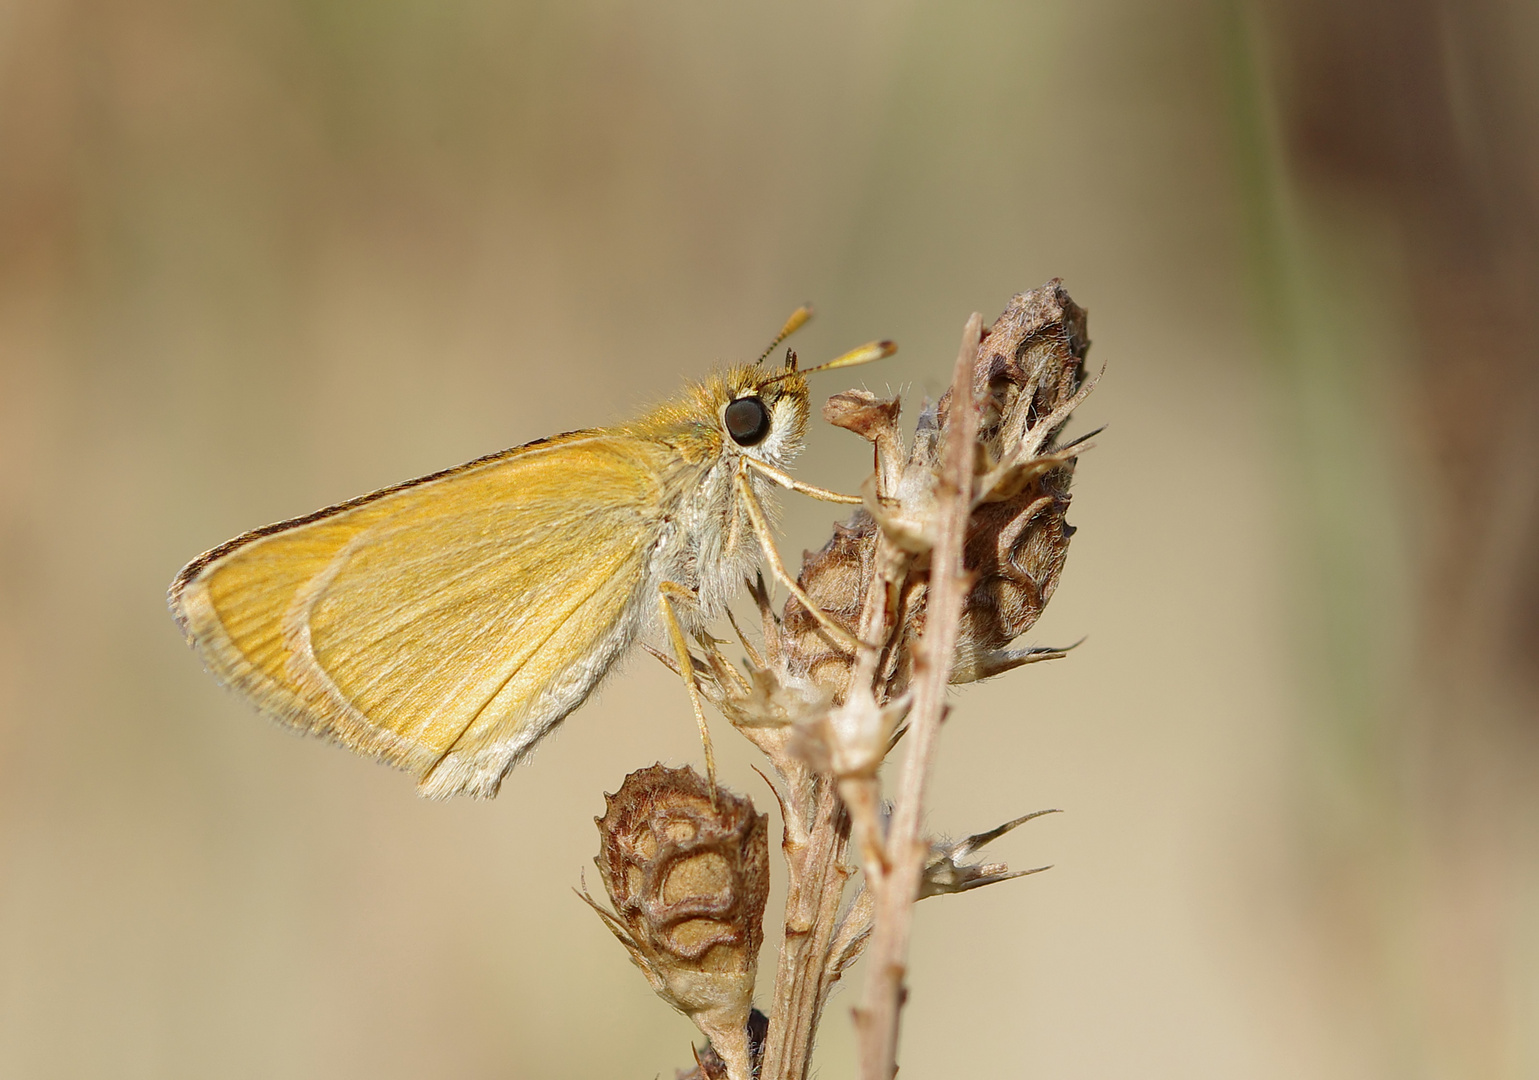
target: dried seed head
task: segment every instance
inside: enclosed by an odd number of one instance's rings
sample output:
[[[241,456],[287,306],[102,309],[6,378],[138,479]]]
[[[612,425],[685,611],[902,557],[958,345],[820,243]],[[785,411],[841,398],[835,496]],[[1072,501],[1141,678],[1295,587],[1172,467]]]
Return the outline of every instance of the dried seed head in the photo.
[[[1056,280],[1044,287],[1015,297],[993,326],[981,348],[975,381],[987,390],[985,419],[996,418],[980,430],[979,441],[990,470],[978,479],[992,486],[972,514],[964,561],[978,578],[965,600],[952,681],[959,683],[987,677],[1042,655],[1005,648],[1036,623],[1057,584],[1073,531],[1066,521],[1074,455],[1054,452],[1058,434],[1086,389],[1083,366],[1088,344],[1085,311],[1074,304]]]
[[[768,886],[767,817],[756,813],[750,800],[717,788],[714,800],[708,783],[691,769],[670,769],[659,764],[630,774],[616,794],[606,797],[606,813],[597,820],[602,842],[596,862],[615,912],[599,911],[660,997],[695,1021],[737,1080],[746,1080],[751,1066],[747,1031]]]
[[[982,404],[973,509],[965,545],[965,564],[975,580],[964,601],[951,681],[960,683],[988,677],[1024,663],[1062,654],[1060,650],[1008,649],[1009,644],[1035,624],[1058,582],[1073,529],[1065,521],[1076,450],[1058,448],[1057,438],[1070,413],[1090,388],[1082,371],[1088,343],[1085,315],[1056,280],[1014,298],[983,338],[973,384]],[[852,632],[876,564],[878,540],[883,531],[915,559],[899,604],[904,628],[882,671],[889,694],[899,693],[907,684],[913,648],[924,629],[928,504],[950,405],[949,392],[936,406],[922,411],[906,461],[894,463],[896,404],[856,394],[839,395],[824,410],[831,420],[874,441],[888,502],[880,528],[867,511],[858,512],[820,551],[805,558],[799,582],[814,602]],[[831,642],[794,598],[787,602],[783,616],[786,672],[841,692],[848,681],[850,655]]]

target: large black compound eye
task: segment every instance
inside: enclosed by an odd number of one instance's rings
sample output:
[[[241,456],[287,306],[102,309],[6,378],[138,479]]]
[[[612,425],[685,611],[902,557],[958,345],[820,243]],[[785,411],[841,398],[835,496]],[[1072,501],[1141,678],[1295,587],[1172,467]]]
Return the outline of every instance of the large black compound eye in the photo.
[[[725,409],[724,418],[726,427],[733,440],[744,447],[760,444],[770,432],[771,424],[769,409],[760,398],[751,396],[732,401]]]

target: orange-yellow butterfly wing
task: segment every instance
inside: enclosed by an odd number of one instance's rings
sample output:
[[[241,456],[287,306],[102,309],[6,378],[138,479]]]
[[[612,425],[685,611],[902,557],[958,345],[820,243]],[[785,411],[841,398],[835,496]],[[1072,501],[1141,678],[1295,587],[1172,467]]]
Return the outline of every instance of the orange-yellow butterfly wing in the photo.
[[[663,524],[661,448],[646,440],[600,433],[577,433],[519,448],[239,537],[189,564],[171,586],[171,608],[211,672],[278,719],[414,772],[425,795],[494,795],[502,776],[546,731],[581,703],[636,634],[647,605],[647,556]]]

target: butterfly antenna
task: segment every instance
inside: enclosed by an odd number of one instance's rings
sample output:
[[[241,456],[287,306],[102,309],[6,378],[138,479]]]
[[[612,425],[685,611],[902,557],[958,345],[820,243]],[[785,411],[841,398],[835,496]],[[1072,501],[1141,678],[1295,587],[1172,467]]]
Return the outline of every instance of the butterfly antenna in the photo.
[[[816,372],[860,365],[882,359],[892,355],[898,350],[896,344],[888,340],[867,343],[849,351],[827,362],[798,372],[803,376]],[[797,373],[793,365],[781,373],[765,381],[765,385]]]
[[[761,354],[754,363],[756,367],[760,364],[785,340],[809,321],[813,314],[813,307],[809,304],[803,304],[796,309],[786,321],[781,329]]]

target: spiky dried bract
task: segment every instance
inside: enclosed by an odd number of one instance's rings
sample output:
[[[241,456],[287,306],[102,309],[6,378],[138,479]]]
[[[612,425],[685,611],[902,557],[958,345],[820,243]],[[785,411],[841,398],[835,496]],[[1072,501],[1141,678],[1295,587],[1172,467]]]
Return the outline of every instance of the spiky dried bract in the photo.
[[[1004,863],[975,863],[966,861],[975,851],[1024,823],[1045,815],[1060,812],[1052,808],[1032,812],[989,830],[952,842],[932,839],[921,882],[919,898],[967,891],[1001,881],[1038,873],[1050,868],[1046,866],[1012,872]]]
[[[1073,530],[1065,521],[1075,455],[1056,446],[1060,429],[1085,392],[1086,316],[1056,280],[1036,290],[1017,295],[984,336],[973,378],[981,409],[973,506],[965,544],[965,567],[976,578],[965,598],[951,682],[963,683],[995,675],[1023,663],[1058,655],[1060,650],[1011,650],[1007,646],[1035,624],[1056,586]],[[928,506],[950,409],[950,391],[937,406],[922,411],[911,447],[899,470],[887,466],[882,500],[868,499],[868,509],[838,528],[826,547],[805,559],[799,581],[810,597],[851,633],[856,631],[863,596],[876,568],[878,541],[884,531],[915,559],[899,602],[904,628],[898,647],[886,651],[885,690],[900,694],[909,681],[912,647],[924,630]],[[789,674],[813,680],[842,694],[853,658],[830,641],[794,598],[784,610],[785,667]],[[824,409],[824,417],[871,440],[878,448],[878,471],[903,441],[897,426],[897,403],[859,394],[841,394]]]
[[[689,768],[673,769],[658,765],[629,774],[618,792],[606,798],[606,813],[597,820],[602,842],[596,862],[615,912],[600,912],[660,996],[695,1021],[728,1066],[732,1080],[747,1080],[751,1070],[747,1031],[769,882],[767,817],[756,812],[750,800],[719,788],[713,793],[706,780]]]

